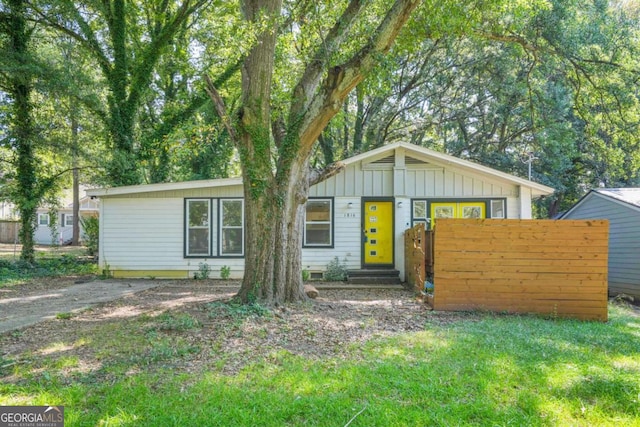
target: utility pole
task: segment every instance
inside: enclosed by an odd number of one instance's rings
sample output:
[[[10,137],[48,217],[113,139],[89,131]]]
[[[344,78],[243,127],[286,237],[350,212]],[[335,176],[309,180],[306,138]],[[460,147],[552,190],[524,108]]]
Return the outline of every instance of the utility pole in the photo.
[[[531,180],[532,176],[532,165],[533,161],[538,159],[533,152],[534,151],[530,151],[525,154],[526,157],[523,161],[522,159],[523,163],[528,163],[528,179]]]

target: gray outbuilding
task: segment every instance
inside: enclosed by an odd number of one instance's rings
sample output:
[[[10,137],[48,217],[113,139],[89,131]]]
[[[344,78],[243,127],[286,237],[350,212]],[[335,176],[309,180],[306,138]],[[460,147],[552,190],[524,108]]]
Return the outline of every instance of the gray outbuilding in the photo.
[[[640,301],[640,188],[603,188],[591,190],[570,209],[559,218],[564,219],[608,219],[610,223],[608,268],[609,290],[610,295],[626,294]]]

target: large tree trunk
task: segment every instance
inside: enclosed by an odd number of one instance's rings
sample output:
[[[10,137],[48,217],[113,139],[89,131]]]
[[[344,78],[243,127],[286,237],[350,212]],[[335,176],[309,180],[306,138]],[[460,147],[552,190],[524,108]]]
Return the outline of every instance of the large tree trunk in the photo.
[[[78,130],[79,126],[77,118],[77,112],[73,105],[70,111],[71,115],[71,119],[72,169],[73,212],[72,235],[72,246],[79,246],[80,234],[80,206],[79,183],[78,156],[79,147],[78,134]]]
[[[328,61],[348,38],[349,30],[367,3],[360,0],[352,0],[343,11],[342,15],[327,34],[293,90],[286,129],[275,126],[278,131],[272,134],[271,86],[274,69],[276,38],[281,5],[281,0],[243,0],[242,10],[246,20],[257,23],[269,20],[274,23],[260,34],[242,66],[242,97],[237,136],[212,85],[210,93],[239,150],[242,167],[245,202],[245,269],[243,282],[238,297],[244,302],[260,301],[270,304],[306,300],[302,280],[302,265],[301,261],[304,208],[310,185],[338,172],[341,168],[331,168],[325,173],[310,178],[309,160],[315,143],[329,121],[339,110],[350,91],[360,83],[377,62],[378,55],[386,53],[419,0],[396,0],[367,44],[349,60],[334,67]]]
[[[36,212],[39,201],[37,187],[35,150],[34,145],[34,131],[32,121],[32,107],[30,101],[32,86],[32,80],[29,68],[28,48],[29,32],[26,25],[25,12],[25,2],[21,0],[11,0],[9,4],[11,17],[9,21],[9,34],[11,46],[18,69],[10,79],[10,94],[13,99],[13,112],[14,116],[13,125],[14,147],[17,159],[16,173],[17,177],[17,186],[14,199],[20,213],[21,227],[19,235],[22,244],[21,259],[30,263],[34,262],[34,233],[36,218]]]

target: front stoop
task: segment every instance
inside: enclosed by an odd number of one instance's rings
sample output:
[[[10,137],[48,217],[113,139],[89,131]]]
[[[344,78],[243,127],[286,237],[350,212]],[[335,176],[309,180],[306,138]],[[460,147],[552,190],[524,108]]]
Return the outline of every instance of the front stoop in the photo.
[[[349,270],[348,273],[347,283],[353,285],[394,285],[401,286],[402,283],[399,277],[399,271],[394,269],[363,269],[361,270]]]

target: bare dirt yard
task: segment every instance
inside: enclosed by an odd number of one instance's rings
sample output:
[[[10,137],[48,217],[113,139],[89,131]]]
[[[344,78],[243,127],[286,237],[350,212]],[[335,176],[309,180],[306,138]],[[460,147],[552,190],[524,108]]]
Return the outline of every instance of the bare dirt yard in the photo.
[[[283,351],[310,358],[337,356],[375,337],[385,337],[406,332],[423,330],[426,321],[448,322],[456,316],[443,314],[434,319],[426,305],[414,297],[413,292],[401,289],[320,289],[320,297],[307,303],[293,304],[269,309],[256,305],[246,307],[228,303],[239,287],[238,282],[214,280],[176,280],[158,281],[96,280],[83,285],[104,290],[106,282],[121,289],[145,284],[147,289],[127,293],[112,301],[102,302],[78,312],[61,308],[58,315],[34,325],[0,334],[0,358],[20,363],[20,358],[58,354],[80,361],[71,370],[81,370],[84,374],[100,369],[107,358],[114,359],[135,355],[139,358],[157,354],[159,342],[163,347],[164,355],[174,369],[192,372],[214,368],[229,373],[237,372],[245,364],[268,359],[272,354]],[[50,282],[12,288],[12,294],[1,298],[33,297],[43,290],[49,291],[77,285],[75,277]]]

